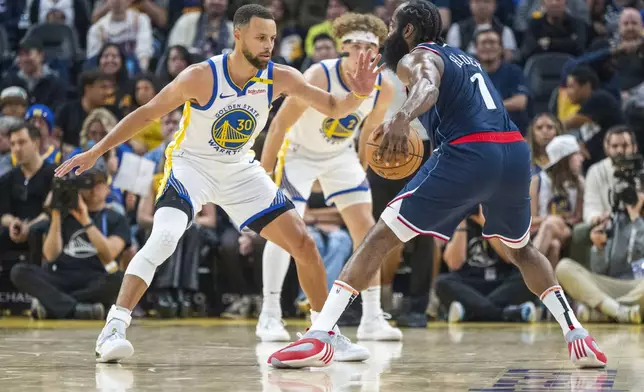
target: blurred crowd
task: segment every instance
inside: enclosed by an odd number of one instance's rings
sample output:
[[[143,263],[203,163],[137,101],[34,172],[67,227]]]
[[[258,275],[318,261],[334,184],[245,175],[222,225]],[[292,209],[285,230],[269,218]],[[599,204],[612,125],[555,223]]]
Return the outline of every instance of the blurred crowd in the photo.
[[[190,64],[233,50],[232,14],[245,0],[0,0],[0,310],[43,318],[101,319],[115,299],[126,266],[151,230],[156,190],[164,172],[164,151],[181,124],[181,107],[152,123],[130,141],[105,154],[89,172],[76,178],[54,179],[54,168],[63,160],[88,149],[105,137],[122,117],[148,102]],[[640,0],[436,0],[445,28],[443,40],[476,56],[491,78],[532,151],[532,242],[548,257],[560,283],[575,302],[578,319],[641,323],[640,305],[644,307],[644,172],[638,146],[644,144],[644,3]],[[486,239],[481,231],[486,217],[477,208],[458,227],[448,243],[427,237],[412,240],[397,257],[400,262],[382,274],[383,304],[400,326],[425,327],[428,320],[533,322],[541,319],[540,306],[496,242]],[[136,317],[221,316],[231,318],[253,317],[261,308],[262,251],[265,241],[252,232],[239,232],[220,208],[212,204],[203,209],[181,240],[177,251],[160,269],[147,295],[135,312]],[[265,0],[279,27],[272,60],[303,71],[316,62],[341,56],[332,29],[333,20],[349,11],[377,14],[387,25],[400,0]],[[313,194],[305,217],[331,276],[336,276],[352,252],[352,241],[335,207],[326,206],[318,188]],[[282,296],[285,316],[305,315],[306,302],[291,266]],[[375,216],[405,182],[387,181],[369,172]],[[153,176],[137,187],[117,187],[119,174],[136,172],[152,164]],[[360,306],[352,306],[340,324],[358,325]],[[261,156],[263,133],[255,143],[256,156]],[[403,98],[405,88],[395,80]]]

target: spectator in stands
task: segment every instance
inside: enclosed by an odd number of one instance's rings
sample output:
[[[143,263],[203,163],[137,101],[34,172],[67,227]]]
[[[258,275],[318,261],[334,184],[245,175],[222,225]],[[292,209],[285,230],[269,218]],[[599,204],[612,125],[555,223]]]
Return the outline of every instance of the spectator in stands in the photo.
[[[584,184],[581,172],[583,157],[580,152],[580,147],[573,135],[561,135],[554,138],[546,147],[549,163],[537,174],[533,176],[530,189],[532,220],[532,230],[537,229],[537,233],[534,239],[534,244],[549,260],[554,268],[559,261],[561,250],[566,242],[570,239],[572,226],[582,221]]]
[[[319,62],[323,60],[337,58],[338,56],[338,51],[334,39],[329,35],[325,33],[322,33],[314,38],[314,52],[312,57],[307,57],[303,62],[300,69],[303,72],[307,70],[311,65]]]
[[[0,94],[0,101],[1,115],[9,117],[14,117],[19,119],[23,119],[28,105],[28,96],[26,91],[22,87],[12,86],[10,87],[4,88]]]
[[[40,153],[45,162],[55,165],[60,165],[62,158],[62,153],[56,146],[52,137],[55,121],[53,112],[48,106],[37,104],[29,107],[25,116],[25,120],[40,130]]]
[[[543,14],[539,13],[535,14],[532,19],[526,32],[521,50],[522,59],[526,60],[531,56],[539,53],[556,52],[567,53],[576,56],[582,53],[587,44],[587,35],[588,29],[584,21],[566,12],[566,0],[543,0],[544,10]]]
[[[522,69],[516,65],[505,62],[503,58],[503,48],[501,36],[497,30],[491,29],[481,29],[473,36],[478,60],[480,61],[483,68],[488,74],[497,90],[501,94],[505,107],[508,111],[512,120],[524,134],[528,128],[529,118],[527,110],[529,98],[529,91],[525,82]],[[473,0],[475,2],[482,0]]]
[[[130,94],[131,88],[131,83],[126,63],[127,61],[125,54],[121,47],[115,44],[107,44],[102,49],[98,56],[98,67],[100,71],[110,76],[113,84],[109,98],[104,102],[117,117],[122,117],[124,112],[128,112],[132,102],[132,98]]]
[[[603,314],[621,323],[641,324],[641,309],[644,305],[644,220],[641,215],[644,204],[644,193],[640,188],[635,195],[634,204],[624,203],[624,208],[612,218],[604,220],[592,229],[590,236],[593,246],[590,257],[589,270],[574,260],[566,258],[561,261],[555,270],[557,279],[570,296],[580,303],[576,312],[580,321],[589,321],[591,310],[597,310]]]
[[[154,26],[164,31],[168,24],[168,8],[170,0],[129,0],[129,6],[148,16]],[[110,12],[111,8],[109,2],[112,0],[96,0],[94,3],[94,9],[91,16],[92,22],[96,23],[102,18]]]
[[[188,50],[184,47],[180,45],[169,47],[165,65],[158,76],[164,86],[168,84],[175,79],[177,75],[189,66],[193,64],[192,57]]]
[[[74,149],[81,145],[79,135],[84,122],[90,112],[97,108],[103,107],[111,92],[112,80],[109,75],[99,71],[86,71],[81,74],[79,79],[80,83],[79,89],[81,93],[81,98],[77,100],[67,102],[63,104],[56,114],[56,128],[55,135],[60,138],[62,147],[64,154],[68,154]]]
[[[514,31],[520,34],[524,34],[528,29],[532,20],[536,17],[543,17],[543,0],[519,0],[517,6],[514,16]],[[589,22],[589,8],[587,0],[567,0],[565,5],[567,13],[576,17],[586,22]]]
[[[105,315],[104,306],[113,302],[116,298],[122,277],[115,260],[130,241],[129,229],[125,218],[105,206],[105,201],[109,191],[107,172],[95,167],[80,176],[78,180],[84,184],[78,195],[77,208],[68,208],[57,188],[53,190],[49,228],[43,244],[43,254],[46,262],[43,266],[21,263],[14,266],[11,271],[11,280],[17,288],[28,293],[38,301],[33,308],[33,314],[37,319],[48,318],[104,319]]]
[[[304,56],[303,37],[306,33],[302,29],[295,25],[289,8],[284,0],[270,0],[267,6],[273,15],[277,26],[278,35],[275,42],[273,54],[284,58],[288,64],[295,66],[299,65]]]
[[[5,116],[0,116],[0,178],[6,173],[11,170],[13,166],[12,162],[12,158],[10,144],[9,130],[19,125],[22,121],[18,118]]]
[[[34,25],[41,23],[50,23],[54,20],[67,25],[75,29],[78,37],[80,46],[86,48],[86,37],[90,24],[89,15],[91,10],[87,9],[88,2],[81,0],[32,0],[29,10],[29,19],[31,24]]]
[[[567,88],[566,93],[571,103],[580,105],[579,111],[563,123],[568,130],[580,128],[581,134],[581,139],[584,143],[587,154],[586,168],[604,158],[603,141],[606,130],[614,125],[623,124],[625,120],[618,101],[613,95],[599,88],[599,81],[597,75],[588,66],[578,66],[567,75]]]
[[[644,60],[642,56],[642,50],[644,46],[644,30],[641,12],[633,8],[625,8],[620,15],[619,24],[619,37],[616,56],[617,64],[617,74],[619,75],[620,87],[622,91],[630,90],[644,82]]]
[[[591,166],[588,170],[585,183],[583,216],[585,222],[593,226],[598,224],[608,218],[613,208],[613,191],[616,181],[614,176],[615,168],[615,160],[625,156],[629,156],[637,151],[634,134],[630,128],[624,125],[619,125],[609,129],[606,133],[603,143],[604,150],[607,157]]]
[[[517,321],[532,322],[536,321],[536,309],[532,301],[535,297],[527,288],[518,269],[507,259],[498,239],[485,239],[482,233],[485,219],[479,206],[470,216],[460,223],[444,250],[443,257],[451,272],[437,276],[435,284],[436,292],[442,304],[449,305],[448,321],[451,323],[465,321]]]
[[[608,2],[605,0],[588,0],[588,2],[591,30],[589,34],[589,43],[596,39],[606,38],[608,35],[606,24],[606,15]]]
[[[55,166],[45,163],[40,153],[40,131],[34,126],[24,123],[20,123],[9,129],[9,135],[11,146],[11,154],[16,157],[17,165],[0,178],[0,237],[0,251],[30,251],[28,241],[32,226],[43,219],[42,213],[45,199],[51,187]]]
[[[150,18],[145,14],[128,8],[131,0],[108,0],[106,4],[109,8],[108,13],[93,24],[89,30],[87,38],[87,57],[95,57],[107,43],[113,43],[119,45],[124,51],[125,55],[138,60],[138,66],[144,71],[148,69],[150,59],[154,53],[153,46],[153,39]]]
[[[92,110],[84,121],[79,135],[80,147],[76,148],[70,155],[72,156],[84,151],[88,150],[94,145],[100,141],[111,132],[118,122],[115,116],[108,110],[104,108],[99,108]],[[114,148],[119,162],[122,162],[122,157],[125,152],[133,152],[132,148],[127,143],[123,143]]]
[[[327,4],[326,17],[324,21],[311,27],[310,28],[307,33],[305,41],[305,51],[307,56],[313,56],[314,52],[314,38],[323,33],[332,36],[333,32],[332,26],[334,20],[346,12],[351,11],[345,0],[329,0]],[[336,48],[338,44],[336,40]],[[339,40],[339,37],[335,38]]]
[[[148,151],[157,147],[162,143],[163,139],[161,132],[161,119],[154,119],[150,124],[145,127],[129,141],[129,144],[138,155],[142,155]],[[142,74],[135,78],[133,85],[133,90],[131,94],[133,98],[133,103],[131,111],[146,104],[161,90],[157,79],[151,74]]]
[[[4,27],[7,32],[7,37],[11,47],[8,49],[13,50],[18,42],[21,35],[20,29],[22,29],[21,23],[21,19],[25,13],[27,1],[25,0],[3,0],[0,9],[0,26]]]
[[[527,141],[530,146],[531,154],[531,165],[533,174],[538,174],[549,162],[549,158],[546,152],[546,147],[552,140],[556,136],[563,134],[563,125],[552,113],[541,113],[534,118],[528,129]]]
[[[23,88],[28,92],[31,103],[39,103],[54,108],[65,101],[67,88],[63,83],[44,62],[44,53],[42,44],[32,39],[21,41],[18,53],[18,70],[5,74],[2,80],[2,85],[6,87],[11,86],[19,86]]]
[[[478,31],[487,30],[495,31],[500,36],[499,43],[503,49],[502,58],[507,61],[511,61],[517,48],[517,44],[512,30],[493,16],[496,8],[496,0],[469,0],[472,17],[451,25],[448,32],[446,41],[450,46],[457,47],[472,54],[477,54],[476,36]]]
[[[232,21],[228,20],[226,14],[228,4],[228,0],[203,0],[203,4],[202,11],[197,13],[187,13],[180,17],[172,29],[169,36],[168,42],[168,46],[182,45],[190,50],[200,54],[205,57],[209,57],[223,53],[232,49],[234,43],[233,28]]]

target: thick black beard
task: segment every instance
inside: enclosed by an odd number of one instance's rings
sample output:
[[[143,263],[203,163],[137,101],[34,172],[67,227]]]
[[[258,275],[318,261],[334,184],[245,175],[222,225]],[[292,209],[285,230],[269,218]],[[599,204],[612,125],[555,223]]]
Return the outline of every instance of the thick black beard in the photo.
[[[396,31],[387,38],[383,44],[384,48],[384,52],[383,56],[386,66],[393,71],[396,72],[398,63],[405,55],[409,53],[409,47],[402,34],[400,31]]]
[[[249,52],[245,50],[242,50],[242,52],[249,63],[255,67],[256,68],[262,70],[266,69],[268,64],[268,61],[264,61],[259,59],[259,58],[254,56]]]

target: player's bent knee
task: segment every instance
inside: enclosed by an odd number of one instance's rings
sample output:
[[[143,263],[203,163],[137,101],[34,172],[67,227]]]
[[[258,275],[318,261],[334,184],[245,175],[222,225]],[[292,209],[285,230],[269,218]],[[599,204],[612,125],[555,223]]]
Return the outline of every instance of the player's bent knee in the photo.
[[[317,247],[315,241],[305,228],[302,230],[298,230],[297,234],[291,241],[290,252],[289,252],[298,263],[316,259]]]

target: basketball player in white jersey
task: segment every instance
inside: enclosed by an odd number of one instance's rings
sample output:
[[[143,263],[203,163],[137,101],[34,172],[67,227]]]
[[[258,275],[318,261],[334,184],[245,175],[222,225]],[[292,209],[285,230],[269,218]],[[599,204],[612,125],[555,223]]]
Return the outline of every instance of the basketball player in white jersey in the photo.
[[[358,128],[362,125],[360,132],[360,152],[372,131],[383,122],[394,95],[393,85],[380,74],[372,92],[355,111],[342,118],[329,117],[295,97],[288,97],[271,123],[261,158],[262,166],[269,172],[273,171],[279,151],[280,158],[275,171],[276,182],[294,203],[296,211],[303,216],[314,181],[320,182],[327,204],[335,204],[339,210],[353,240],[354,249],[358,247],[368,231],[375,223],[372,213],[372,203],[371,194],[365,171],[354,146]],[[333,25],[333,33],[342,43],[342,52],[347,54],[339,59],[324,60],[308,69],[304,75],[311,84],[336,95],[345,94],[350,91],[345,82],[346,75],[354,73],[360,56],[370,51],[377,52],[387,35],[387,26],[375,15],[348,13],[336,19]],[[263,305],[255,334],[263,341],[289,341],[290,337],[281,320],[280,294],[290,261],[289,254],[273,242],[267,242],[263,256]],[[370,287],[361,292],[363,313],[357,333],[358,340],[402,340],[402,334],[400,330],[389,325],[381,308],[380,297],[380,273],[370,283]],[[336,356],[336,361],[343,358]]]
[[[77,175],[90,168],[104,152],[129,139],[153,120],[185,104],[180,129],[167,149],[164,177],[159,189],[152,231],[148,240],[128,266],[116,304],[110,309],[105,326],[97,341],[96,349],[97,361],[115,362],[133,355],[133,347],[126,339],[126,330],[131,320],[130,314],[152,281],[156,268],[172,255],[182,234],[204,204],[213,203],[221,206],[240,229],[248,227],[291,253],[296,260],[300,283],[316,312],[322,309],[326,291],[326,276],[322,261],[302,219],[293,209],[293,204],[277,188],[253,156],[250,150],[257,135],[265,125],[272,102],[280,95],[289,95],[310,103],[313,107],[331,117],[343,117],[354,111],[370,94],[381,70],[377,65],[380,55],[370,62],[371,53],[361,56],[355,73],[349,76],[351,91],[340,98],[309,84],[299,72],[290,67],[273,64],[270,60],[276,34],[276,25],[270,12],[260,5],[250,4],[239,8],[234,17],[235,48],[231,54],[216,56],[186,69],[152,100],[123,119],[107,137],[86,152],[75,156],[57,169],[56,175],[60,177],[73,170]],[[336,333],[336,349],[351,352],[356,360],[368,358],[369,352]]]

